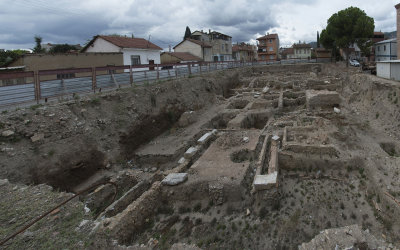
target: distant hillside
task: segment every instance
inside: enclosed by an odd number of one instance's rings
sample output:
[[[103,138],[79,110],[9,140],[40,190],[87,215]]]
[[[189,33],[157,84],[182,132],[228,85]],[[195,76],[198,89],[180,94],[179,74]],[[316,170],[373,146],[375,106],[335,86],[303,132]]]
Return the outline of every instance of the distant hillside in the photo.
[[[317,48],[317,41],[313,41],[313,42],[308,43],[313,49]]]
[[[387,39],[396,38],[397,32],[395,31],[391,31],[393,32],[384,32],[385,39]]]

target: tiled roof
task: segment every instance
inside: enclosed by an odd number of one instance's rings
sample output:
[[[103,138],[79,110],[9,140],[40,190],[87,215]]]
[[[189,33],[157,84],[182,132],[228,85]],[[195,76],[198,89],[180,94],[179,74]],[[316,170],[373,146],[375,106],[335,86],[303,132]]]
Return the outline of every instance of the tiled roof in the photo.
[[[141,38],[133,38],[125,37],[113,36],[97,35],[81,50],[84,51],[91,45],[92,45],[97,38],[101,38],[121,48],[131,48],[146,49],[163,50],[160,47],[145,39]]]
[[[124,48],[133,48],[148,49],[163,50],[160,47],[142,38],[131,38],[127,37],[111,36],[98,36],[101,38],[119,47]]]
[[[188,52],[165,52],[162,54],[168,54],[177,58],[183,61],[202,61],[202,59]]]
[[[270,34],[257,38],[257,40],[268,39],[277,39],[278,38],[278,34]]]
[[[181,44],[186,41],[186,40],[199,45],[202,47],[210,47],[211,49],[212,45],[207,42],[197,40],[188,38],[185,40],[184,40],[175,46],[174,49]]]
[[[283,50],[282,53],[284,55],[294,54],[294,49],[292,48],[287,48]]]

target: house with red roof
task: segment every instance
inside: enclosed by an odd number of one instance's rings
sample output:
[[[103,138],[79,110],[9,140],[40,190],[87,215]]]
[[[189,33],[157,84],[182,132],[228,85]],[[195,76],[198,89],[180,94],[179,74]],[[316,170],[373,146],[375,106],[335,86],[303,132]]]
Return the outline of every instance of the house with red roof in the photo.
[[[261,61],[277,61],[279,58],[279,39],[278,34],[268,34],[261,37],[257,38],[258,44],[258,60]]]
[[[161,48],[153,43],[145,39],[141,38],[134,38],[119,36],[114,36],[96,35],[82,50],[82,52],[122,52],[123,56],[123,65],[131,65],[133,66],[147,64],[161,64],[160,56]]]

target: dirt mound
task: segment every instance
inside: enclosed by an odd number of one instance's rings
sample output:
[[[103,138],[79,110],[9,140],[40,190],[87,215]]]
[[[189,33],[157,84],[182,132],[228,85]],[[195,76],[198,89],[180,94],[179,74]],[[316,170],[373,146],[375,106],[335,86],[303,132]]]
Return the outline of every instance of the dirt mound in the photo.
[[[39,163],[34,167],[29,170],[32,177],[32,181],[36,184],[45,183],[53,187],[61,190],[72,191],[73,188],[87,179],[98,171],[105,168],[106,164],[106,156],[93,145],[81,142],[77,142],[77,146],[74,150],[70,150],[55,156],[48,160]]]

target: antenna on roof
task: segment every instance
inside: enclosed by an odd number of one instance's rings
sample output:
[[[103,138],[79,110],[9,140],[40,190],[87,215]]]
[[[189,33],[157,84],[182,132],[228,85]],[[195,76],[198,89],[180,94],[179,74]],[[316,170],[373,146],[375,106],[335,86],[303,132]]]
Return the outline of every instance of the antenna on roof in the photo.
[[[150,34],[148,40],[147,44],[147,48],[149,48],[149,45],[151,36]]]

